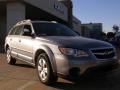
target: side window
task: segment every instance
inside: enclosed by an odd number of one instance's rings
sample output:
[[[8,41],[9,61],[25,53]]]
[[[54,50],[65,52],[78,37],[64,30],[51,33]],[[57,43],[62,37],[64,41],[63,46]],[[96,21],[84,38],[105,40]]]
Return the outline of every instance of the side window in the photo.
[[[23,29],[22,35],[25,36],[31,36],[32,30],[30,25],[25,25]]]
[[[14,35],[15,31],[16,31],[16,27],[12,28],[9,34],[10,35]]]
[[[14,27],[10,32],[9,35],[20,35],[22,31],[23,26],[16,26],[18,27]]]
[[[23,26],[19,26],[16,28],[15,35],[21,35],[23,28]]]

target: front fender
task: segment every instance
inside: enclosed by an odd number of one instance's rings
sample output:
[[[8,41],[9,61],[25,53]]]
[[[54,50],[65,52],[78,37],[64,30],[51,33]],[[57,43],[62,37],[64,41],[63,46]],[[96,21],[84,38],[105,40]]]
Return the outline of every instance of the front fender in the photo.
[[[40,45],[38,46],[37,46],[33,48],[34,56],[33,55],[34,59],[33,61],[35,64],[35,58],[37,51],[42,50],[48,55],[52,68],[53,72],[56,73],[57,71],[56,67],[57,69],[56,64],[56,63],[55,59],[54,54],[50,48],[48,46],[44,45]]]

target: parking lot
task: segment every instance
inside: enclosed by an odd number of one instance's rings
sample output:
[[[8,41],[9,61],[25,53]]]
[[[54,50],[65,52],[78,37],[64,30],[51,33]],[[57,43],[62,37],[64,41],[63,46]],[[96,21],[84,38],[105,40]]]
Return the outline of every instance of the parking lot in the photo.
[[[120,68],[118,68],[109,73],[110,74],[100,76],[95,74],[91,75],[87,75],[81,79],[76,82],[76,83],[71,81],[59,78],[57,82],[53,85],[49,86],[42,84],[39,81],[36,73],[36,69],[29,65],[20,61],[17,61],[16,65],[9,65],[6,63],[6,59],[5,55],[1,50],[0,52],[0,90],[120,90]]]

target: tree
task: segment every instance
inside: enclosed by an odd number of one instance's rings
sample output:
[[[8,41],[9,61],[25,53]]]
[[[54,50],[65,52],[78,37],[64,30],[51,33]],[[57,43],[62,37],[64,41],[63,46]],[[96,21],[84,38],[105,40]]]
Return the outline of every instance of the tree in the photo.
[[[101,36],[102,40],[106,40],[107,38],[107,36],[105,32],[101,32]]]
[[[112,27],[114,32],[117,33],[119,30],[119,26],[117,25],[113,25],[113,27]]]
[[[113,38],[115,35],[116,34],[112,32],[108,32],[107,34],[107,38]]]

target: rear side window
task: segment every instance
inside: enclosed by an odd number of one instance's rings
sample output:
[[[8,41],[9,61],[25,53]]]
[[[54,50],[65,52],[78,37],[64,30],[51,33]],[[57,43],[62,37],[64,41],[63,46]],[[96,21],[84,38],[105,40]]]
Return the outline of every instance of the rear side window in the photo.
[[[23,31],[23,26],[18,26],[15,31],[15,35],[21,35],[22,29]]]
[[[14,28],[12,28],[9,34],[10,35],[14,35],[16,28],[15,26]]]
[[[20,35],[23,29],[23,26],[18,26],[14,28],[13,28],[9,34],[10,35]]]

